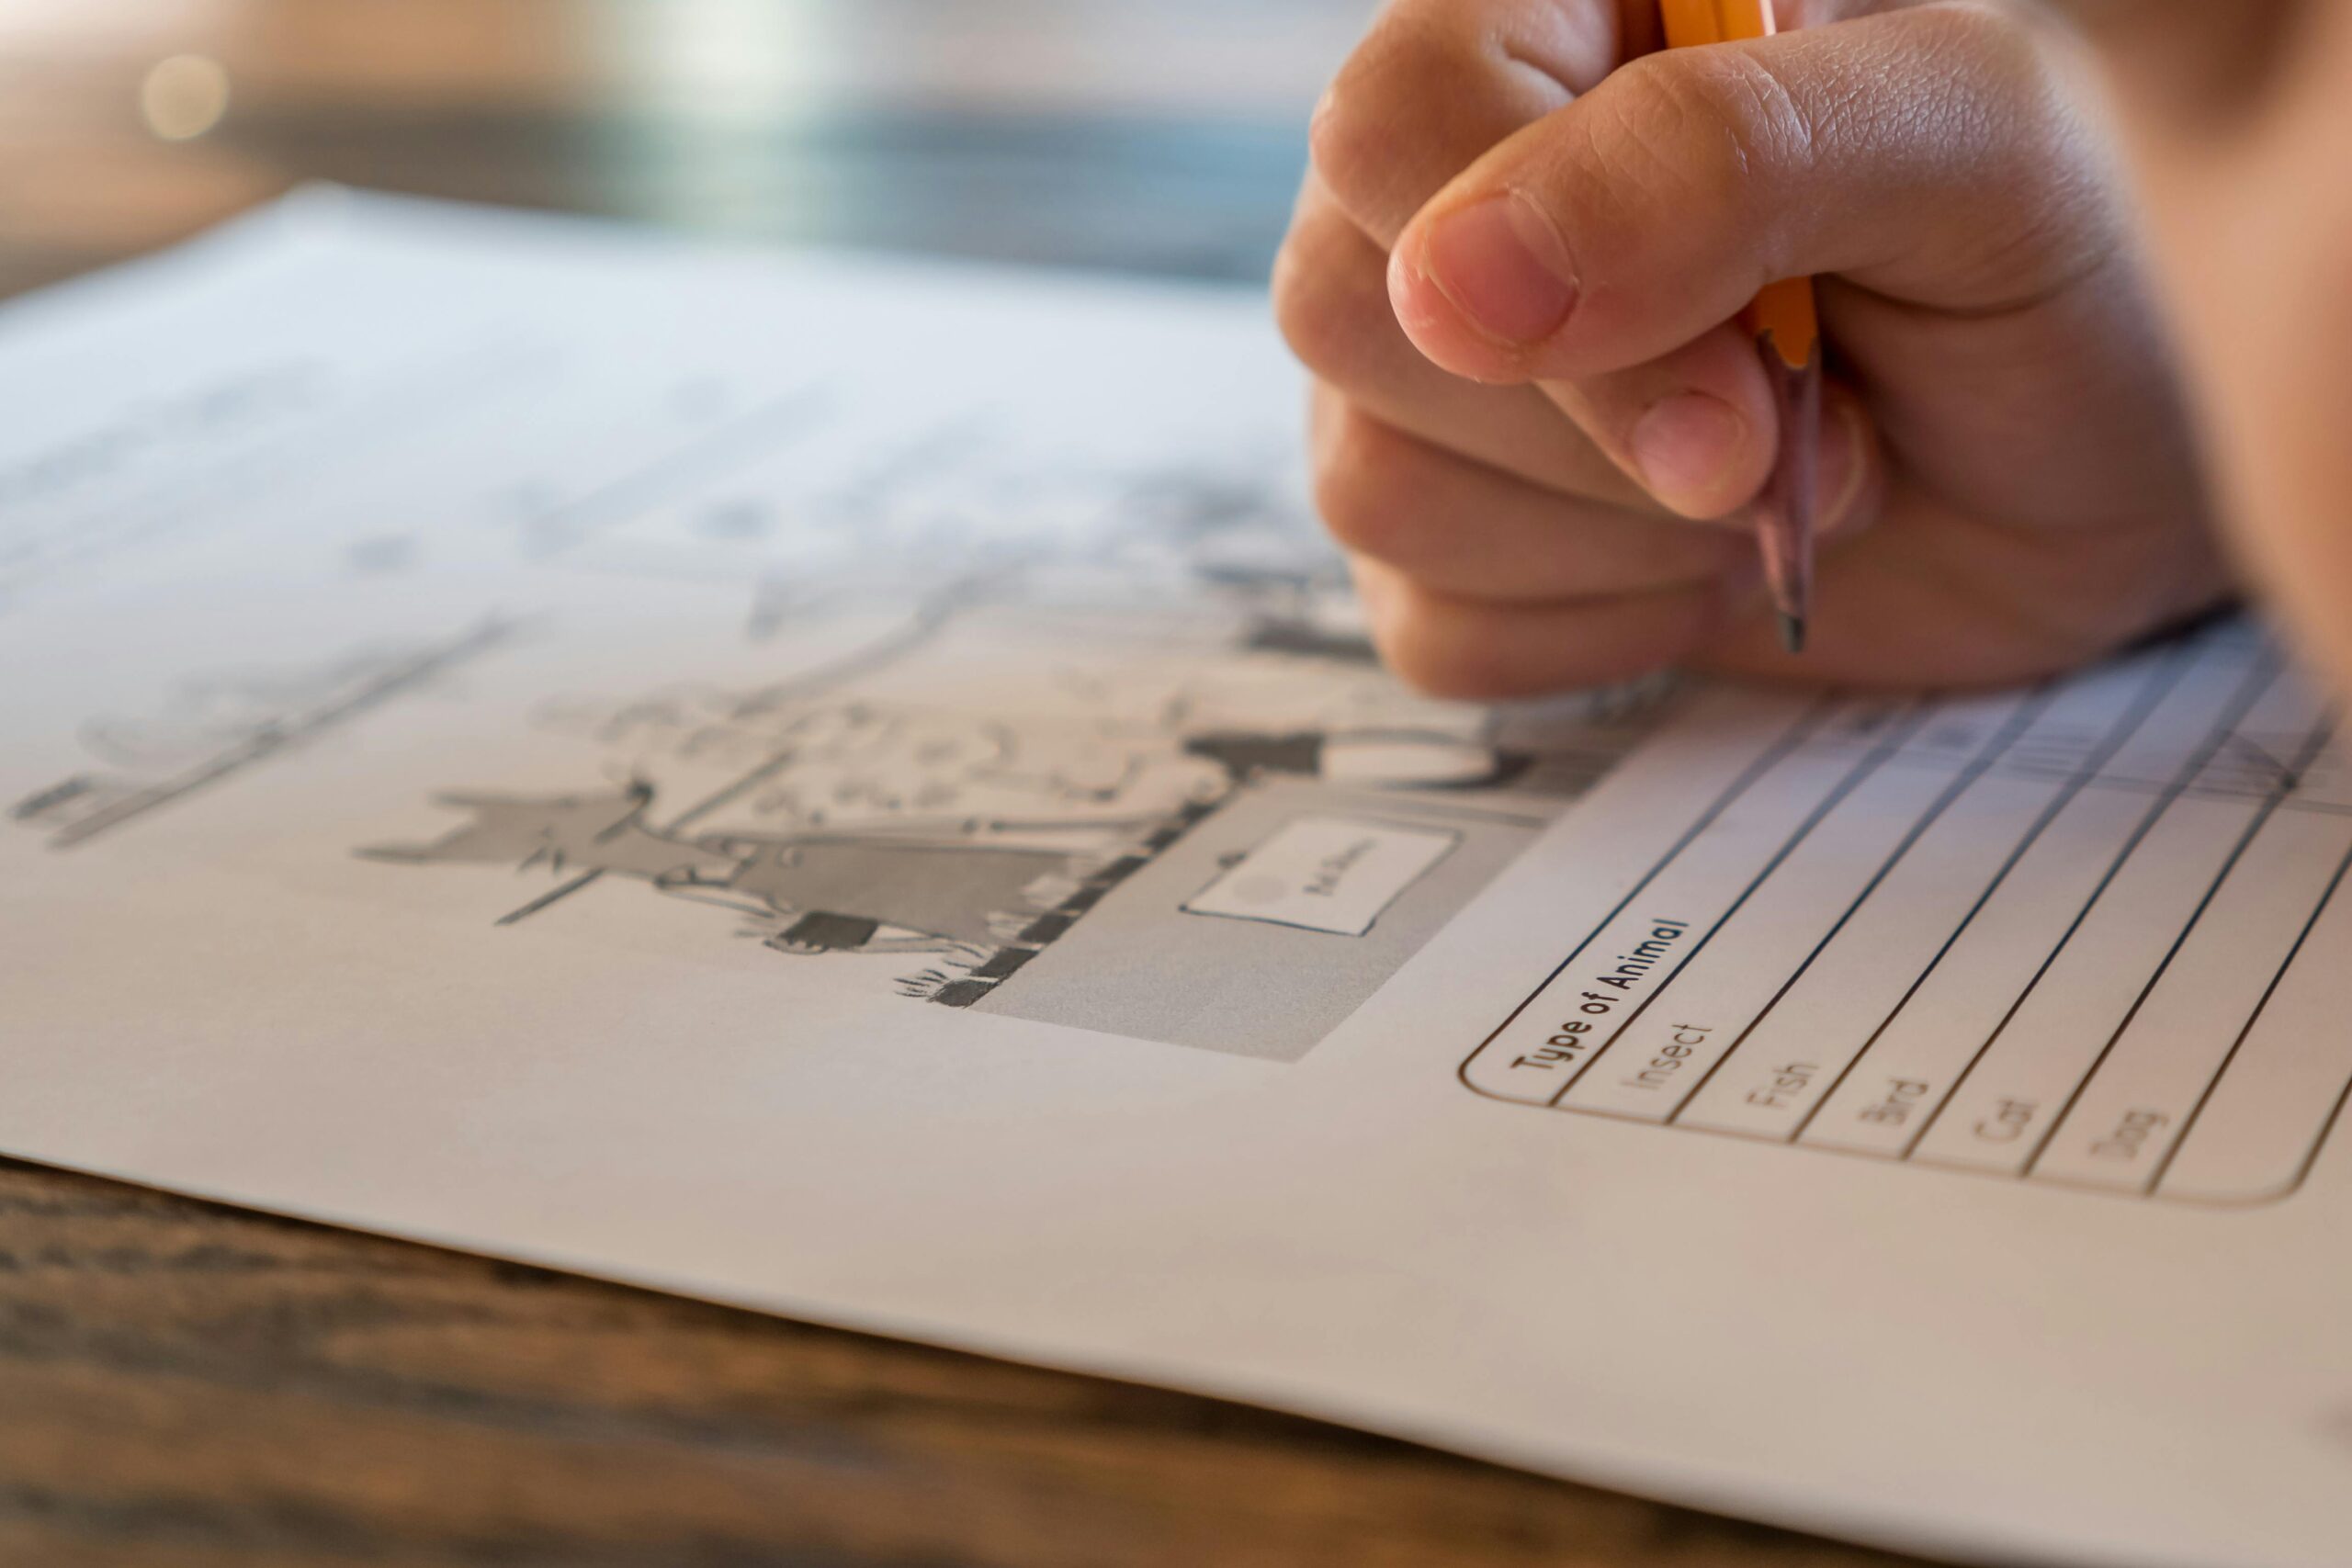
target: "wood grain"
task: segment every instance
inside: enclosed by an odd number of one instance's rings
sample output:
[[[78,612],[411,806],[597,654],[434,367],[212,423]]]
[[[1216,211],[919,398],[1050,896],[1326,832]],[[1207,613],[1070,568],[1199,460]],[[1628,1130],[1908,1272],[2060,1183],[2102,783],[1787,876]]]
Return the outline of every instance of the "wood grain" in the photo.
[[[511,1568],[1091,1567],[1898,1568],[1904,1561],[1511,1472],[1323,1425],[1206,1400],[858,1337],[0,1162],[0,1564],[61,1568],[313,1568],[331,1563]],[[664,123],[626,54],[599,53],[589,21],[622,13],[638,47],[668,8],[615,0],[78,0],[0,9],[0,293],[155,247],[314,175],[442,194],[695,220],[713,188],[779,233],[799,232],[787,169],[822,175],[791,115]],[[1220,96],[1227,138],[1174,144],[1173,158],[1228,160],[1218,210],[1174,213],[1171,230],[1193,238],[1224,221],[1215,244],[1167,250],[1171,265],[1246,269],[1281,230],[1290,174],[1229,129],[1263,126],[1284,159],[1319,62],[1284,64],[1251,54],[1247,71],[1204,74],[1257,85],[1248,104]],[[219,132],[172,145],[146,135],[134,112],[139,81],[153,59],[189,51],[225,60],[238,93]],[[921,195],[891,207],[870,162],[820,189],[864,191],[884,238],[988,250],[995,237],[893,231]],[[793,60],[796,80],[825,85],[837,128],[858,111],[859,61]],[[1061,0],[955,0],[962,28],[996,7],[1015,39]],[[1095,72],[1067,38],[1050,64],[1116,97],[1118,49]],[[1037,114],[1012,53],[988,76],[1014,120]],[[1288,48],[1357,0],[1296,0]],[[843,0],[842,37],[888,38],[861,0]],[[1117,39],[1116,0],[1091,0],[1099,39]],[[1169,109],[1168,80],[1136,81],[1157,114]],[[1216,0],[1238,15],[1277,15],[1254,0]],[[825,0],[790,0],[806,21]]]
[[[862,1337],[220,1207],[27,1166],[0,1165],[0,1562],[48,1565],[498,1564],[500,1568],[962,1564],[1028,1568],[1446,1564],[1489,1568],[1894,1568],[1902,1560],[1511,1472],[1317,1423],[1183,1395]]]

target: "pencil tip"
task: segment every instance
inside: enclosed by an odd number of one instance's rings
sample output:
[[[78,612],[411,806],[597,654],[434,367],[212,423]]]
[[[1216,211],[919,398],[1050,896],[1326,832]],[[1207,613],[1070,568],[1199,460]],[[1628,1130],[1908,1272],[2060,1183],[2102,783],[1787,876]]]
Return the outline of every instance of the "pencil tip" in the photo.
[[[1779,618],[1781,637],[1783,647],[1791,655],[1803,654],[1807,637],[1807,622],[1803,616],[1792,613],[1783,612]]]

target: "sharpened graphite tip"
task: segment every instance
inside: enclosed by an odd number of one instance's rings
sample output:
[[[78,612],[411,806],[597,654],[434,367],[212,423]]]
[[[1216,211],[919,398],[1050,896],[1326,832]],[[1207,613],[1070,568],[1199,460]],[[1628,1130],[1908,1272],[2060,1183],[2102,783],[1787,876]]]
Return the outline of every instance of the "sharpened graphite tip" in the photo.
[[[1801,615],[1784,612],[1779,615],[1781,639],[1785,649],[1792,655],[1802,654],[1805,649],[1807,637],[1807,622]]]

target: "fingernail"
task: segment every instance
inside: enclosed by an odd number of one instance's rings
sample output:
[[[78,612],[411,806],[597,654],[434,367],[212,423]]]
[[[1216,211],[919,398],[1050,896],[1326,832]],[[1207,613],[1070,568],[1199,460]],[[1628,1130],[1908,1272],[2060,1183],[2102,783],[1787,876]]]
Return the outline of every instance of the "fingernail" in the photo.
[[[1670,396],[1652,407],[1635,425],[1629,439],[1630,452],[1645,485],[1664,503],[1679,511],[1705,514],[1720,499],[1723,477],[1747,439],[1747,423],[1727,402],[1704,393],[1685,392]]]
[[[1515,193],[1486,199],[1444,214],[1432,221],[1422,241],[1421,271],[1477,332],[1507,344],[1521,346],[1541,343],[1559,328],[1577,303],[1577,287],[1566,243],[1547,216],[1528,198]]]

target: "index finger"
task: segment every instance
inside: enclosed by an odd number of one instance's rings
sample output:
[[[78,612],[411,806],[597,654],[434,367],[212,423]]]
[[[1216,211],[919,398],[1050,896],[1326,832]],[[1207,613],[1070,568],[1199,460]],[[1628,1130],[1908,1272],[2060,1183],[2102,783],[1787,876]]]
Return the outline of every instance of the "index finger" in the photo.
[[[1665,46],[1657,0],[1391,0],[1334,80],[1317,110],[1310,136],[1315,170],[1354,224],[1385,249],[1391,248],[1413,215],[1473,163],[1504,140],[1595,88],[1618,66]],[[1783,28],[1819,24],[1921,3],[1917,0],[1773,0]]]
[[[1317,110],[1310,136],[1315,171],[1351,220],[1385,250],[1417,211],[1487,150],[1598,85],[1620,61],[1657,45],[1657,0],[1392,0],[1337,76]]]
[[[1422,352],[1454,374],[1491,382],[1584,378],[1650,361],[1730,318],[1772,279],[1826,273],[1922,310],[1967,319],[2018,310],[2084,285],[2126,249],[2127,215],[2104,168],[2105,147],[2070,85],[2071,55],[2052,46],[2031,13],[1995,5],[1893,6],[1891,15],[1770,39],[1654,56],[1487,153],[1438,196],[1393,249],[1392,289],[1399,319]]]

